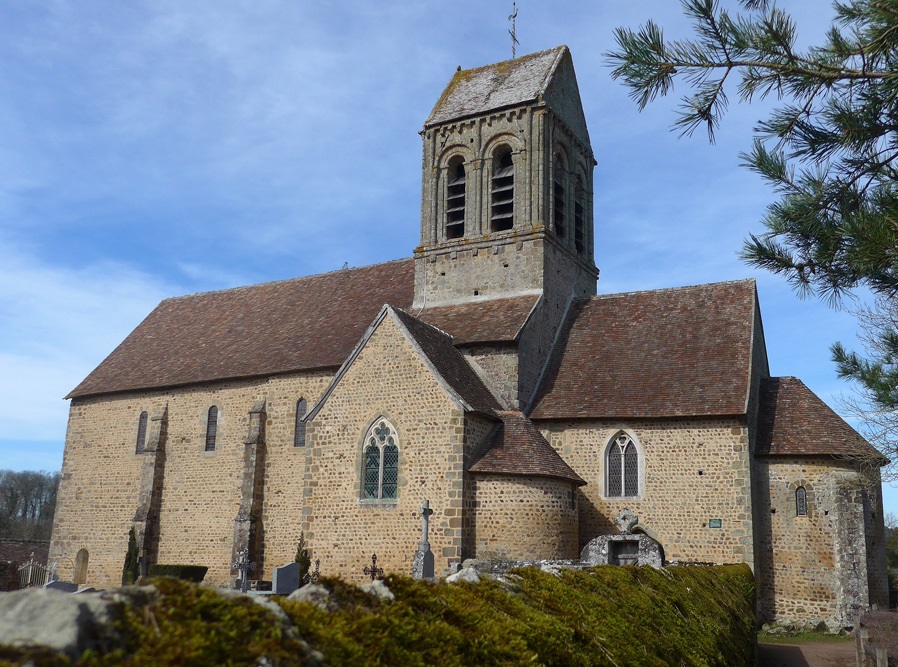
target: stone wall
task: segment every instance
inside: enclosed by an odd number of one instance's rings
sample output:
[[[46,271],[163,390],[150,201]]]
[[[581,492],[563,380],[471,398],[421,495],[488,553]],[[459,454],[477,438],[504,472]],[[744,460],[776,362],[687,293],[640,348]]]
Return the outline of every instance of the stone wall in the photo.
[[[865,512],[864,496],[873,491],[863,488],[861,477],[847,462],[821,457],[771,457],[757,460],[758,476],[761,487],[767,489],[759,507],[759,524],[758,611],[760,620],[767,622],[815,624],[822,620],[833,630],[854,625],[858,612],[875,602],[882,604],[883,600],[875,597],[886,589],[885,572],[868,565],[866,526],[882,522],[881,506],[873,509],[877,517],[870,516],[871,508],[869,501]],[[806,494],[807,515],[797,515],[796,492],[802,486]]]
[[[320,557],[322,574],[338,573],[349,580],[363,580],[362,569],[376,552],[379,566],[389,571],[411,574],[412,558],[420,538],[421,519],[418,511],[424,498],[431,500],[430,541],[437,576],[443,575],[460,560],[463,540],[465,415],[441,386],[390,317],[385,317],[310,423],[303,525],[313,560]],[[378,501],[364,499],[360,482],[363,465],[363,438],[372,422],[383,415],[396,427],[399,439],[399,482],[397,499]]]
[[[506,475],[478,474],[472,479],[476,496],[475,515],[473,519],[474,559],[514,560],[573,559],[578,557],[578,523],[575,486],[567,480]]]
[[[265,448],[266,479],[262,520],[266,549],[258,565],[260,575],[275,566],[293,560],[299,535],[305,448],[293,448],[295,401],[304,396],[312,406],[332,375],[324,372],[234,382],[227,382],[158,392],[77,399],[72,404],[50,554],[51,562],[65,553],[72,561],[81,548],[89,553],[87,583],[106,587],[120,583],[130,525],[137,509],[141,465],[146,454],[135,454],[138,418],[142,411],[154,412],[168,402],[164,481],[158,521],[159,539],[157,562],[208,565],[207,582],[224,584],[229,581],[235,519],[240,501],[244,450],[250,410],[256,401],[265,398],[268,421]],[[205,429],[209,406],[219,407],[218,434],[215,452],[205,452]]]
[[[624,422],[590,421],[539,423],[542,433],[564,459],[588,484],[579,489],[579,548],[598,535],[619,532],[613,521],[625,507],[638,515],[640,525],[652,531],[651,535],[660,542],[670,562],[753,563],[749,452],[747,431],[739,419],[709,419],[702,420],[635,420]],[[605,493],[604,453],[608,444],[620,431],[626,432],[636,443],[640,452],[640,493],[636,497],[610,498]]]

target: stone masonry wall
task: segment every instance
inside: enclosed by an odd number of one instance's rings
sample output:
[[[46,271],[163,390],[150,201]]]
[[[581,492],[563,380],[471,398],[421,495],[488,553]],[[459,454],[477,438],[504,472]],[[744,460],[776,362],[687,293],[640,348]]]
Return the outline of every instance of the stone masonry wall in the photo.
[[[573,483],[564,480],[506,475],[478,474],[473,479],[476,497],[474,523],[474,558],[481,559],[535,560],[552,559],[573,559],[579,556],[576,499]]]
[[[497,421],[477,414],[469,414],[466,419],[465,438],[465,471],[484,454],[488,446],[488,438],[497,425]],[[463,549],[461,555],[462,560],[473,557],[474,551],[477,508],[477,495],[475,482],[472,475],[468,473],[465,480],[463,523]]]
[[[244,441],[247,435],[249,410],[257,399],[265,397],[268,421],[266,436],[266,484],[262,520],[266,550],[255,574],[260,578],[270,577],[271,568],[293,560],[299,535],[305,450],[293,447],[295,403],[302,396],[312,406],[331,377],[329,373],[323,372],[199,386],[158,392],[72,400],[60,491],[51,546],[51,561],[63,554],[72,559],[80,548],[89,550],[88,585],[107,586],[119,584],[129,531],[137,506],[142,456],[134,453],[140,411],[153,411],[168,402],[168,434],[165,450],[164,485],[161,506],[158,562],[208,565],[206,581],[225,585],[230,578],[231,549],[242,479]],[[215,452],[205,452],[205,426],[210,405],[219,407],[218,434]]]
[[[638,420],[623,422],[596,421],[539,423],[542,433],[564,459],[588,484],[579,489],[579,548],[598,535],[619,532],[613,521],[625,507],[638,515],[640,525],[645,526],[662,545],[668,560],[681,562],[746,563],[753,565],[753,554],[748,436],[741,420],[720,418],[700,420]],[[641,473],[640,494],[633,498],[608,498],[605,492],[604,456],[607,444],[621,429],[635,440],[640,451]],[[721,528],[712,527],[711,519],[719,519]]]
[[[877,517],[865,516],[864,490],[858,473],[845,462],[826,458],[771,458],[757,459],[758,479],[767,489],[759,507],[759,522],[758,613],[763,622],[795,623],[815,625],[822,620],[833,630],[854,624],[858,612],[877,600],[871,599],[870,582],[879,590],[884,584],[885,572],[868,572],[867,546],[865,524],[873,524]],[[796,488],[805,487],[807,502],[807,516],[796,514]]]
[[[442,388],[389,315],[381,323],[309,425],[309,439],[303,524],[313,559],[321,558],[321,573],[337,573],[350,580],[363,580],[362,568],[370,563],[372,552],[378,555],[378,565],[388,571],[411,574],[413,556],[420,538],[420,505],[426,497],[432,509],[429,540],[435,557],[435,573],[442,576],[461,556],[463,533],[464,452],[465,416]],[[374,420],[384,415],[397,428],[399,440],[399,474],[398,499],[376,501],[362,500],[363,437]]]

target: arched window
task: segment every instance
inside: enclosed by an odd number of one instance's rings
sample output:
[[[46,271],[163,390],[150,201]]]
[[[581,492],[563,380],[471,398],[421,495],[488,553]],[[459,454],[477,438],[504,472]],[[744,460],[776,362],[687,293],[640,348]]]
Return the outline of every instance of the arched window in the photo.
[[[446,239],[463,238],[465,231],[466,180],[464,161],[461,157],[457,156],[450,160],[447,177],[446,210]]]
[[[583,185],[582,179],[578,176],[575,190],[574,211],[574,233],[575,249],[578,254],[582,254],[585,248],[585,189]]]
[[[294,439],[294,447],[302,447],[305,445],[306,431],[306,425],[303,419],[307,412],[307,401],[303,398],[301,398],[297,401],[296,408]]]
[[[211,406],[208,411],[206,430],[205,447],[205,451],[214,451],[216,447],[218,412],[218,408],[215,406]]]
[[[363,499],[397,499],[398,485],[398,437],[395,427],[387,420],[379,417],[372,425],[366,434],[364,443],[363,470]]]
[[[635,444],[627,434],[621,432],[609,443],[606,453],[605,461],[606,467],[606,495],[610,497],[634,497],[639,495],[639,453]]]
[[[808,514],[806,490],[804,486],[798,486],[795,492],[796,508],[796,516],[807,516]]]
[[[146,434],[148,418],[148,413],[145,411],[141,412],[139,417],[137,434],[135,452],[137,454],[142,454],[145,450]]]
[[[89,556],[88,550],[82,548],[77,552],[75,560],[74,574],[73,579],[75,584],[82,584],[86,583],[87,579]]]
[[[493,232],[513,229],[514,223],[514,168],[511,149],[507,146],[501,146],[494,155],[491,191],[491,228]]]
[[[566,177],[564,165],[562,160],[560,154],[556,154],[554,159],[553,168],[553,223],[555,231],[559,238],[565,238],[566,232],[566,211],[565,207],[566,192],[565,183]]]

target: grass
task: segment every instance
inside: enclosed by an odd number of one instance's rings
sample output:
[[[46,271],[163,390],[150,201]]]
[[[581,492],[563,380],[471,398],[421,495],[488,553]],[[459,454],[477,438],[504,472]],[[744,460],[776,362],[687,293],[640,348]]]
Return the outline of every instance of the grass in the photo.
[[[837,635],[808,631],[785,635],[774,635],[763,632],[758,632],[758,642],[770,644],[796,644],[816,642],[841,643],[855,640],[853,635]]]

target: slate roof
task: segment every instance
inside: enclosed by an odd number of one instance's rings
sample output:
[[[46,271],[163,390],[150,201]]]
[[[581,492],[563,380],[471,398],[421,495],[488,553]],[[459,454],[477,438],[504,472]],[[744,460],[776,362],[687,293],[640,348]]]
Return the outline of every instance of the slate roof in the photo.
[[[567,50],[566,45],[486,66],[457,72],[437,102],[425,124],[425,128],[442,123],[537,100],[545,92],[553,72]]]
[[[67,397],[170,386],[340,366],[385,302],[403,306],[412,304],[415,267],[410,259],[277,282],[166,299]]]
[[[412,259],[408,259],[295,279],[166,299],[157,307],[67,398],[145,389],[155,389],[220,380],[340,367],[385,302],[400,308],[411,308],[414,286],[414,268]],[[452,334],[455,344],[482,342],[514,342],[539,296],[526,296],[425,309],[419,317]]]
[[[760,393],[758,435],[755,453],[760,456],[824,456],[880,458],[881,454],[805,385],[802,381],[794,377],[775,377],[762,380]]]
[[[562,458],[546,440],[532,422],[520,412],[500,412],[501,421],[488,437],[488,451],[468,468],[470,472],[551,477],[569,480],[580,486],[587,484]]]
[[[496,411],[501,410],[501,406],[460,352],[454,347],[451,336],[437,328],[421,321],[401,309],[395,308],[394,313],[438,373],[460,398],[476,411],[491,414]]]
[[[583,418],[651,418],[745,414],[747,407],[756,297],[753,279],[688,287],[600,296],[581,301],[572,307],[572,323],[566,340],[560,341],[530,417],[536,419]]]
[[[459,345],[488,342],[510,342],[516,340],[539,298],[538,294],[525,296],[490,300],[450,306],[438,306],[425,309],[418,318],[452,334],[454,344]]]

